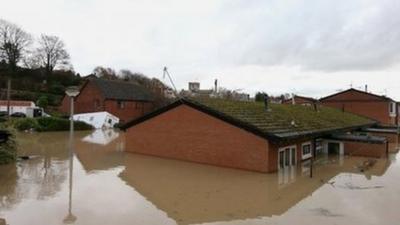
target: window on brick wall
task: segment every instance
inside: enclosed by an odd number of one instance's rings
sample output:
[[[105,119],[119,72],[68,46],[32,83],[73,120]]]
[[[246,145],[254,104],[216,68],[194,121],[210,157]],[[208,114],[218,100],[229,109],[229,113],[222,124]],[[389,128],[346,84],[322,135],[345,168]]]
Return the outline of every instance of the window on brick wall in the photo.
[[[306,159],[311,157],[312,155],[311,142],[306,142],[308,143],[303,143],[302,146],[302,159]]]
[[[390,116],[395,116],[396,114],[396,103],[394,102],[390,102],[389,105],[389,110]]]
[[[117,105],[118,109],[124,109],[125,107],[125,102],[123,101],[117,101]]]

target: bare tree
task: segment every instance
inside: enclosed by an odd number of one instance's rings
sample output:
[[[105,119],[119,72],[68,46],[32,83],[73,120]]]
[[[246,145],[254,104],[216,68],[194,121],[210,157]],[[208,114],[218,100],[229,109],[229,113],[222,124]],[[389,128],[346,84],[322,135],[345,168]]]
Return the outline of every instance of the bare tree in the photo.
[[[5,20],[0,19],[0,58],[5,59],[11,70],[15,71],[18,63],[22,57],[25,50],[30,45],[32,40],[31,35],[24,31],[18,26]]]
[[[22,62],[24,67],[31,69],[37,69],[42,67],[40,58],[36,53],[35,55],[35,51],[29,50],[31,51],[28,51],[24,58],[23,56]]]
[[[38,61],[41,67],[45,68],[47,74],[51,74],[57,66],[64,66],[69,64],[70,57],[67,51],[66,51],[64,42],[60,38],[56,36],[42,34],[38,42],[39,46],[36,50],[32,57],[33,57],[33,61]]]
[[[97,66],[93,71],[93,72],[97,77],[109,80],[117,80],[118,78],[116,73],[114,69],[110,68],[103,67],[101,66]]]

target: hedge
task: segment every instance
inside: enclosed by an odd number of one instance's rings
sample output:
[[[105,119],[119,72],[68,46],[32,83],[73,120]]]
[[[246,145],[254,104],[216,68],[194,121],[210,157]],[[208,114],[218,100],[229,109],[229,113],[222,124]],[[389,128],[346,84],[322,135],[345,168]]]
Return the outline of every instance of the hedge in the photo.
[[[6,127],[12,127],[19,131],[29,130],[33,129],[33,130],[42,132],[49,131],[66,131],[70,129],[70,120],[68,119],[53,117],[41,117],[39,118],[15,118],[9,123],[8,123]],[[74,121],[74,130],[90,130],[94,128],[90,125],[80,121]]]
[[[11,132],[11,134],[8,138],[8,139],[5,143],[1,143],[0,146],[0,165],[2,164],[6,164],[15,161],[17,156],[17,147],[15,139],[15,135]]]
[[[13,127],[17,130],[21,131],[33,129],[35,130],[39,130],[40,128],[39,124],[37,120],[32,118],[21,118],[17,119],[13,119],[11,123],[12,127]]]
[[[70,129],[70,120],[68,119],[59,118],[55,117],[41,117],[37,119],[36,119],[39,125],[39,127],[38,131],[65,131]],[[94,128],[92,126],[81,121],[74,121],[74,130],[89,130]]]

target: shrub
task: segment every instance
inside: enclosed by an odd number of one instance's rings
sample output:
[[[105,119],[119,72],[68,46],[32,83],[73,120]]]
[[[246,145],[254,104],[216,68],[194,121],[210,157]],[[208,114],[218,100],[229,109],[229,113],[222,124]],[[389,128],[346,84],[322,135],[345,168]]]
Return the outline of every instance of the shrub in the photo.
[[[42,108],[46,108],[48,106],[49,100],[48,102],[48,97],[43,95],[42,97],[41,95],[37,101],[37,105]]]
[[[0,144],[0,164],[4,164],[12,162],[16,160],[17,152],[17,147],[15,139],[15,135],[11,132],[11,134],[6,142]]]
[[[69,119],[60,118],[54,117],[42,117],[38,118],[15,118],[8,122],[3,123],[0,127],[4,127],[8,128],[12,127],[19,131],[21,131],[33,129],[37,131],[68,131],[70,128],[70,123]],[[94,128],[90,125],[80,121],[74,121],[74,130],[90,130]]]
[[[39,131],[65,131],[70,129],[70,123],[69,119],[58,118],[54,117],[42,117],[37,119],[37,121],[39,125]],[[90,125],[80,121],[75,121],[74,124],[74,130],[89,130],[94,128]]]
[[[57,84],[54,84],[50,85],[49,90],[47,90],[51,93],[56,94],[63,95],[65,90],[64,91],[64,86],[56,83]]]
[[[12,123],[11,125],[16,129],[20,131],[33,129],[37,130],[39,129],[39,125],[37,120],[32,118],[17,118],[19,119],[15,119],[10,123]]]

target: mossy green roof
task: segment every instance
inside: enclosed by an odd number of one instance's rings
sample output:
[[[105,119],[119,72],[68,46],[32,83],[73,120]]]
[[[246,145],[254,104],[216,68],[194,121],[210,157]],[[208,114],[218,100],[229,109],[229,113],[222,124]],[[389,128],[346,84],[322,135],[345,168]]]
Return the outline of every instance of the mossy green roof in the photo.
[[[375,123],[375,121],[330,107],[319,106],[317,111],[311,106],[280,104],[270,103],[270,111],[265,110],[264,102],[257,102],[237,101],[207,98],[205,99],[190,99],[189,101],[209,109],[224,116],[226,116],[257,129],[263,133],[272,135],[281,138],[285,138],[311,134],[321,132],[327,132],[337,130],[343,130],[358,127],[367,126]]]
[[[187,105],[229,123],[272,141],[281,141],[295,138],[308,137],[320,137],[338,132],[353,130],[359,128],[364,128],[376,124],[376,122],[367,118],[352,114],[330,107],[318,106],[318,110],[315,110],[313,106],[309,106],[282,104],[270,104],[270,110],[265,110],[264,103],[260,102],[237,101],[209,98],[199,98],[193,99],[183,98],[139,118],[130,121],[121,126],[121,129],[125,130],[132,126],[136,125],[183,104]]]

